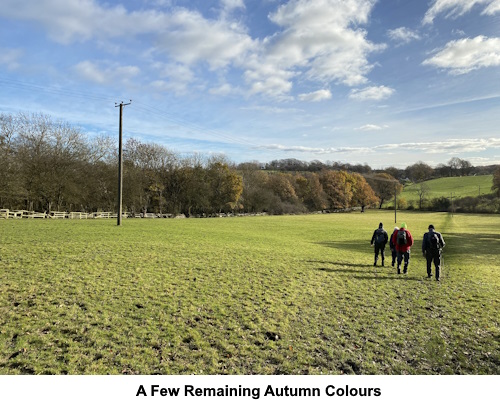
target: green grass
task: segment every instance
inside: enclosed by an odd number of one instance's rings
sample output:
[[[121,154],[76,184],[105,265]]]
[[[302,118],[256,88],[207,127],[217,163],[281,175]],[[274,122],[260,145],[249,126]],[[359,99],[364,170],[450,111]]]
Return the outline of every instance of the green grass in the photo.
[[[441,197],[445,197],[449,198],[452,192],[454,198],[459,198],[471,196],[476,197],[480,194],[483,195],[492,193],[493,177],[492,175],[483,175],[479,176],[449,177],[430,180],[422,182],[430,187],[426,198],[431,199]],[[400,196],[408,201],[418,202],[419,200],[417,189],[422,183],[412,184],[405,186]]]
[[[416,240],[408,276],[398,276],[392,267],[373,267],[373,253],[369,243],[373,231],[381,219],[389,230],[393,225],[393,213],[375,210],[364,213],[318,215],[174,220],[126,220],[120,228],[111,220],[0,220],[0,374],[382,374],[499,374],[500,366],[499,286],[500,282],[500,216],[399,213],[398,221],[406,221]],[[425,279],[425,264],[420,252],[421,236],[431,221],[447,241],[442,282]]]

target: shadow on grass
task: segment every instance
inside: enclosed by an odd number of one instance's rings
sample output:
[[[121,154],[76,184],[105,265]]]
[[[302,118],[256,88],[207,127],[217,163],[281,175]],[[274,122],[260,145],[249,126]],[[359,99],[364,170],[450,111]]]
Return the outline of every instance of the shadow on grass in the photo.
[[[369,239],[365,241],[332,241],[314,242],[317,244],[330,248],[334,248],[358,252],[363,252],[369,250],[373,250],[369,243]]]
[[[451,233],[447,233],[443,234],[446,244],[444,252],[450,255],[477,255],[475,256],[483,255],[500,254],[500,235],[496,234],[476,233],[478,234],[468,233],[460,233],[455,232]]]
[[[355,279],[366,280],[405,280],[422,281],[425,277],[410,275],[411,271],[406,275],[402,274],[398,275],[395,269],[391,271],[389,267],[376,267],[369,265],[364,265],[336,262],[331,262],[309,261],[309,263],[323,263],[337,266],[352,267],[352,268],[343,269],[323,267],[316,268],[316,270],[328,273],[334,273],[347,276]],[[369,267],[374,270],[370,271],[359,269],[359,267]]]
[[[368,264],[361,264],[351,263],[341,262],[337,262],[314,260],[309,260],[308,263],[317,263],[321,264],[337,266],[350,267],[356,268],[365,267],[373,268],[375,266]]]
[[[444,254],[450,256],[475,256],[500,254],[500,235],[492,233],[471,233],[464,229],[465,232],[444,232],[443,236],[446,243]],[[316,242],[316,244],[329,248],[333,248],[350,251],[358,253],[373,252],[373,249],[366,240],[358,241],[330,241]],[[420,255],[422,239],[422,235],[414,235],[415,240],[412,249],[412,254]],[[367,267],[367,265],[358,265],[350,263],[330,263],[336,265],[359,267]],[[391,254],[388,246],[386,246],[386,256]]]

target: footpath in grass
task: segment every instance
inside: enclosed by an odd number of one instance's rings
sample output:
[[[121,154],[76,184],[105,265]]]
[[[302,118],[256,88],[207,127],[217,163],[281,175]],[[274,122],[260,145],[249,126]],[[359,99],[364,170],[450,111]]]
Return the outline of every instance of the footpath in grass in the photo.
[[[369,243],[373,231],[382,220],[389,232],[394,227],[394,213],[375,210],[363,213],[293,216],[165,220],[126,219],[119,228],[113,220],[0,220],[0,374],[499,374],[500,366],[499,288],[500,284],[500,217],[398,212],[398,222],[405,220],[416,240],[408,276],[398,275],[392,267],[373,267],[373,252]],[[446,243],[442,282],[428,280],[420,247],[422,236],[430,222],[443,233]]]

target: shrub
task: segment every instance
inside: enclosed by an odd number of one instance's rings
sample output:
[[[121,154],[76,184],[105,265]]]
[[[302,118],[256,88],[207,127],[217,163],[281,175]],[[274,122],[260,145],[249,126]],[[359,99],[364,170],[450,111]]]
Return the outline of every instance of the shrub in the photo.
[[[431,200],[431,202],[428,208],[432,211],[440,211],[444,212],[448,211],[451,205],[451,203],[449,199],[445,197],[439,197]]]
[[[401,210],[407,209],[408,205],[408,204],[405,198],[401,197],[403,198],[399,198],[397,202],[398,202],[398,209],[403,209]]]

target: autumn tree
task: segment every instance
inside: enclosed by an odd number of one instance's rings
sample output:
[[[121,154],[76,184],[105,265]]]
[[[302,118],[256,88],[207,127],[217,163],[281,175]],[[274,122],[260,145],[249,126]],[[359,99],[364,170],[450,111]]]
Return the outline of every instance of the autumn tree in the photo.
[[[368,183],[372,188],[379,199],[379,209],[381,209],[384,202],[389,200],[394,197],[395,193],[399,193],[402,191],[403,187],[391,174],[387,173],[377,173],[373,175],[367,175],[366,179]]]
[[[376,204],[379,200],[375,194],[374,190],[370,186],[362,175],[358,173],[351,173],[348,178],[348,180],[351,184],[352,193],[351,206],[369,206],[373,204]]]
[[[295,183],[295,188],[297,196],[308,209],[312,211],[318,211],[326,209],[328,203],[326,195],[321,184],[319,176],[315,173],[306,173],[304,174],[297,174],[294,179]]]
[[[347,181],[348,177],[348,173],[344,171],[339,171],[323,170],[320,175],[320,181],[328,200],[329,206],[334,209],[348,208],[350,204],[353,195],[351,183]]]
[[[235,170],[230,168],[228,164],[222,161],[215,161],[210,163],[207,169],[207,181],[209,182],[211,191],[210,200],[211,205],[217,212],[228,211],[232,211],[236,206],[243,190],[243,181],[241,176],[237,174]]]

